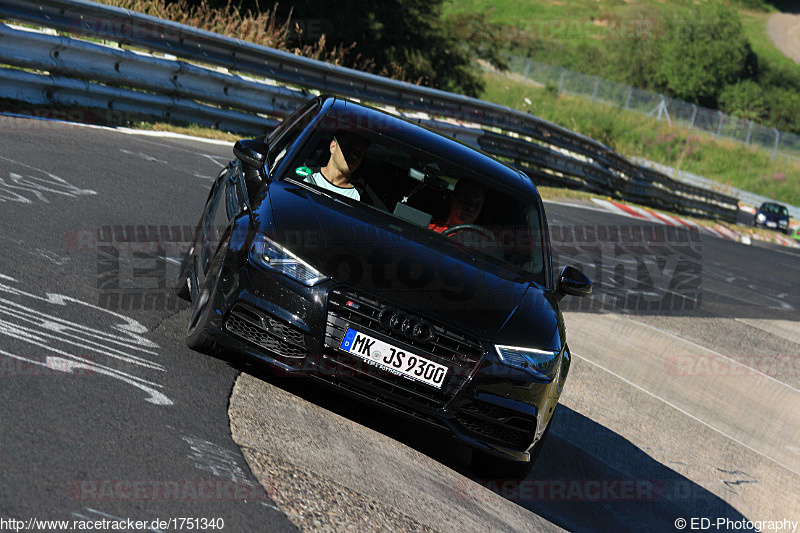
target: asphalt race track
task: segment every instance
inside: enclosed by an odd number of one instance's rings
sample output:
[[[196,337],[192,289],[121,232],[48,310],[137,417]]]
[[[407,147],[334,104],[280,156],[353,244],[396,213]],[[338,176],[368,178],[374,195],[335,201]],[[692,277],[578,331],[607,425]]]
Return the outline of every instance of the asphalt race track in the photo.
[[[230,144],[0,116],[3,141],[0,151],[0,248],[0,518],[76,520],[223,519],[225,531],[376,531],[385,529],[419,531],[676,531],[676,520],[708,519],[717,532],[717,522],[800,520],[800,289],[800,256],[795,249],[744,244],[637,222],[581,205],[546,204],[557,266],[578,265],[597,283],[592,300],[564,302],[573,366],[547,445],[525,481],[478,477],[467,467],[469,452],[406,422],[308,383],[270,375],[261,365],[224,353],[207,356],[187,349],[183,340],[189,305],[169,297],[182,249],[186,248],[213,177],[232,156]]]

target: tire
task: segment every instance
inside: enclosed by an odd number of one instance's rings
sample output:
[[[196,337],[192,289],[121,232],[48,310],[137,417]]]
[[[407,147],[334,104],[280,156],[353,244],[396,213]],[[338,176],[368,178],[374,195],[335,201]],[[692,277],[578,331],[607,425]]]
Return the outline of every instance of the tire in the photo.
[[[204,330],[210,319],[220,271],[222,266],[224,252],[227,248],[227,244],[220,247],[212,260],[211,266],[202,287],[198,288],[196,297],[192,302],[192,309],[187,328],[186,343],[189,348],[205,353],[210,353],[215,349],[216,345],[209,337]]]
[[[192,311],[187,328],[186,339],[186,343],[189,348],[204,353],[209,353],[215,348],[215,344],[203,330],[208,323],[212,306],[212,292],[205,288],[199,292],[198,297],[192,305]]]

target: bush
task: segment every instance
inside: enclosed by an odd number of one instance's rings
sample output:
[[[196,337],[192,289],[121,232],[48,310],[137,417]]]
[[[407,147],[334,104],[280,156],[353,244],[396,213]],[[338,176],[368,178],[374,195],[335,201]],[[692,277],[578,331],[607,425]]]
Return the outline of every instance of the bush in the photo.
[[[743,80],[733,85],[730,85],[724,88],[719,97],[719,105],[721,110],[732,115],[753,120],[757,120],[765,114],[767,106],[766,103],[765,93],[761,86],[752,80]]]
[[[763,124],[782,130],[800,133],[800,94],[795,90],[783,88],[770,88],[765,93],[765,101],[768,112],[763,118]]]

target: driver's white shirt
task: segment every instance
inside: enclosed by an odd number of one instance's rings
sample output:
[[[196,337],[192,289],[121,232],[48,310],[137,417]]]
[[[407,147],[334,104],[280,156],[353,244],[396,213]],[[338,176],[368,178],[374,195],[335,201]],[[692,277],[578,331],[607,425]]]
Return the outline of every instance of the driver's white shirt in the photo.
[[[333,184],[324,177],[321,172],[315,172],[304,179],[304,181],[313,184],[322,188],[353,199],[356,200],[360,200],[360,195],[357,189],[353,187],[339,187]]]

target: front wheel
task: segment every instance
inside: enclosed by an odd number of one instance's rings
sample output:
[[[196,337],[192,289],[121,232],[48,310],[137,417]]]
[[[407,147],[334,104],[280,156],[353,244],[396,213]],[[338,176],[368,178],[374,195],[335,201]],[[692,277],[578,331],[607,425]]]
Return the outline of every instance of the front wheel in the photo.
[[[193,304],[186,335],[186,343],[189,348],[205,353],[209,353],[215,347],[215,343],[209,338],[204,329],[208,323],[212,306],[211,297],[211,291],[204,287],[199,293]]]
[[[192,297],[192,310],[187,328],[186,339],[187,346],[195,350],[205,353],[209,353],[217,346],[209,337],[205,331],[213,312],[214,307],[213,302],[224,257],[229,242],[224,240],[213,259],[207,276],[203,284],[198,288],[196,297]],[[189,275],[186,279],[193,280],[194,276]]]

